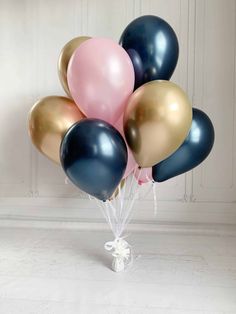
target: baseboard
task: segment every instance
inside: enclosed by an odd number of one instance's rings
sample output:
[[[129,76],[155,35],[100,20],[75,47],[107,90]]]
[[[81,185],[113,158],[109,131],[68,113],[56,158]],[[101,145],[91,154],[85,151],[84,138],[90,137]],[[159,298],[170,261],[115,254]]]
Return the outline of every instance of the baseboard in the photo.
[[[236,225],[222,224],[215,224],[183,223],[161,223],[161,222],[153,224],[154,223],[140,223],[136,221],[132,221],[129,225],[126,231],[127,233],[138,232],[161,233],[170,233],[192,235],[224,236],[236,236]],[[21,219],[0,219],[0,227],[15,228],[25,228],[48,229],[61,229],[92,231],[108,232],[109,231],[111,232],[108,225],[103,221],[92,222],[78,221],[74,222],[70,221],[56,221],[29,219]]]
[[[229,232],[234,233],[236,222],[236,203],[231,203],[195,202],[175,201],[171,202],[159,201],[157,205],[157,214],[154,215],[153,201],[140,201],[134,205],[133,217],[130,227],[138,230],[159,231],[163,232],[168,231],[195,232],[200,233],[205,232],[217,234],[217,232]],[[79,199],[55,198],[2,198],[0,201],[0,226],[24,227],[69,228],[76,228],[89,229],[93,228],[102,230],[107,228],[103,217],[96,204],[87,200]]]
[[[95,221],[103,219],[102,215],[95,202],[81,199],[53,198],[5,198],[0,200],[0,219],[27,220],[34,220],[68,222]],[[166,222],[183,223],[236,224],[236,203],[191,202],[177,201],[167,202],[163,201],[159,201],[157,205],[157,214],[154,216],[154,207],[152,201],[138,201],[134,206],[133,215],[133,219],[141,223],[150,223]]]

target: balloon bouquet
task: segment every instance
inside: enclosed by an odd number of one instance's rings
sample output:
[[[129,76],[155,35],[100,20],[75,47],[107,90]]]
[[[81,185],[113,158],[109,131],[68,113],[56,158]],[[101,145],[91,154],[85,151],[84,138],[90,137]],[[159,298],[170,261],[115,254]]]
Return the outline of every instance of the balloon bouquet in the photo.
[[[121,36],[119,44],[109,39],[101,38],[79,37],[73,39],[65,45],[61,52],[58,64],[60,81],[68,97],[50,96],[39,100],[33,107],[29,115],[29,131],[32,141],[39,150],[50,159],[61,165],[70,181],[83,191],[96,200],[107,220],[116,239],[105,244],[105,248],[113,254],[113,270],[122,271],[132,260],[131,247],[124,238],[124,231],[129,220],[140,185],[150,181],[162,182],[187,171],[201,163],[210,153],[214,140],[214,128],[208,116],[202,111],[191,107],[188,97],[181,88],[169,80],[177,64],[179,49],[176,34],[167,22],[156,16],[147,15],[137,18],[128,25]]]

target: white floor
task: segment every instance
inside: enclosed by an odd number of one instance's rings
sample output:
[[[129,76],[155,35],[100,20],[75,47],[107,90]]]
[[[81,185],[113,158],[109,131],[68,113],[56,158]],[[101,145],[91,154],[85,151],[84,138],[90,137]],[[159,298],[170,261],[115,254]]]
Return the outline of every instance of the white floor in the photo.
[[[29,229],[0,228],[0,314],[7,314],[115,314],[153,314],[197,314],[201,313],[228,314],[236,314],[236,236],[210,236],[192,235],[177,233],[134,233],[130,236],[130,240],[134,245],[138,257],[135,261],[133,267],[126,272],[117,274],[110,270],[110,257],[103,251],[103,245],[106,240],[112,240],[109,232],[93,231]]]

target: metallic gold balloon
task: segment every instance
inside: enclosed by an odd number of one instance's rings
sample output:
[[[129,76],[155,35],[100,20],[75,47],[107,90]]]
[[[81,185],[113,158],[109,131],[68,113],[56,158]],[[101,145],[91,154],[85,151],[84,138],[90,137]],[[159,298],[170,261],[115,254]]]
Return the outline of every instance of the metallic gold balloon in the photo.
[[[64,90],[69,97],[71,97],[68,85],[67,78],[67,69],[69,61],[72,55],[77,48],[85,41],[89,39],[90,39],[90,37],[84,36],[82,37],[77,37],[68,42],[62,49],[59,57],[58,64],[58,72],[59,78]]]
[[[135,159],[139,166],[144,167],[151,167],[169,156],[182,144],[188,134],[191,126],[192,116],[192,110],[190,102],[187,96],[182,89],[172,82],[166,81],[151,81],[141,86],[131,95],[124,116],[124,129],[127,142],[133,153]]]
[[[29,114],[29,132],[31,139],[33,143],[38,149],[41,152],[54,162],[60,164],[60,157],[59,153],[60,149],[61,141],[67,131],[75,122],[79,121],[86,117],[80,111],[74,102],[70,99],[65,97],[55,96],[50,96],[42,99],[35,103]]]
[[[126,178],[123,178],[120,182],[118,186],[109,200],[111,201],[112,200],[118,196],[120,192],[120,191],[124,186],[124,185],[126,182]]]

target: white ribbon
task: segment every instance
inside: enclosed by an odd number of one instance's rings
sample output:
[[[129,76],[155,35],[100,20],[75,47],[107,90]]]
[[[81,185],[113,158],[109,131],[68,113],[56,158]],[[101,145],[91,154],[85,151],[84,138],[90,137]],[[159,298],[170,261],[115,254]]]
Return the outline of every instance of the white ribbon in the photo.
[[[120,237],[116,238],[112,241],[106,242],[104,246],[105,250],[110,251],[112,251],[113,249],[112,255],[114,258],[112,265],[113,270],[117,272],[124,270],[126,266],[130,264],[129,261],[131,258],[131,248],[128,242],[122,238],[118,238]]]

